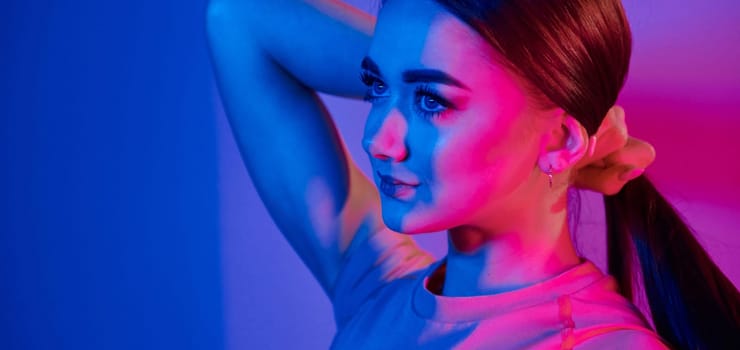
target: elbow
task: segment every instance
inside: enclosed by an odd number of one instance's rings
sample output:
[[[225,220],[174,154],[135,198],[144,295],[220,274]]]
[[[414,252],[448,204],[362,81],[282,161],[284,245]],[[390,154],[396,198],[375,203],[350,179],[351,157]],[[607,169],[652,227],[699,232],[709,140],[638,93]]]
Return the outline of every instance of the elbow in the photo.
[[[230,4],[228,0],[210,0],[206,8],[205,19],[206,30],[211,40],[213,40],[214,36],[221,32],[225,28],[229,26],[224,23],[229,22],[229,17],[233,15],[233,10],[231,10],[232,5]]]
[[[255,27],[254,21],[250,14],[255,12],[254,3],[247,1],[219,0],[209,0],[206,10],[205,17],[205,25],[208,39],[211,43],[218,42],[225,42],[232,39],[238,38],[240,42],[253,38],[257,38],[251,27]]]

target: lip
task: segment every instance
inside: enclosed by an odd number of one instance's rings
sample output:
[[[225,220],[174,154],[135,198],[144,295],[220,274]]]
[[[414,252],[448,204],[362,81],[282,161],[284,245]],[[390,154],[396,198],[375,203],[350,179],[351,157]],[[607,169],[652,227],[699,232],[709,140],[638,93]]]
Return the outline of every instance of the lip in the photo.
[[[378,188],[381,193],[387,197],[402,201],[409,201],[414,198],[419,183],[413,183],[410,181],[404,181],[391,176],[382,174],[378,171],[376,172],[380,179],[380,183],[378,184]]]
[[[419,186],[419,183],[415,183],[408,181],[404,181],[391,176],[382,174],[378,171],[376,171],[377,175],[380,177],[381,181],[394,185],[403,185],[408,186],[415,187]]]

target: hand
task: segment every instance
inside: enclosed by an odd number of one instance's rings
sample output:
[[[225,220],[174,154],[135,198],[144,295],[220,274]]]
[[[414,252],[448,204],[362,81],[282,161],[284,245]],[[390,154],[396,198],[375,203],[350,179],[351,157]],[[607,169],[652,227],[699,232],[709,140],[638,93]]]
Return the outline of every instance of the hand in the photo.
[[[614,106],[609,111],[599,128],[596,134],[589,139],[589,152],[575,166],[573,182],[576,187],[603,193],[607,195],[617,194],[627,182],[641,175],[644,171],[654,160],[656,155],[653,147],[645,141],[628,136],[624,115],[624,110],[619,106]]]

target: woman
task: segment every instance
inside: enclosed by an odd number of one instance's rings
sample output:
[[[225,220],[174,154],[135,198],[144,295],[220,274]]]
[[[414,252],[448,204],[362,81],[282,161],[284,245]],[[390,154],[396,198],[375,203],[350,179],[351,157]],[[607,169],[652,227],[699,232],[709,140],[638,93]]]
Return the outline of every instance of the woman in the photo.
[[[509,1],[389,0],[382,9],[377,21],[336,1],[221,1],[214,1],[209,8],[209,35],[224,104],[250,175],[277,225],[331,298],[338,327],[334,348],[586,348],[731,348],[738,342],[738,293],[697,244],[686,227],[641,172],[653,159],[650,147],[623,148],[619,141],[621,111],[613,106],[626,75],[631,44],[628,26],[619,1]],[[567,223],[567,188],[575,184],[604,191],[608,226],[610,278],[575,253]],[[366,122],[363,145],[371,160],[376,188],[353,163],[315,91],[366,99],[374,105]],[[630,237],[635,242],[657,335],[631,303]],[[436,262],[403,234],[448,230],[449,254]],[[360,61],[362,85],[355,77]]]

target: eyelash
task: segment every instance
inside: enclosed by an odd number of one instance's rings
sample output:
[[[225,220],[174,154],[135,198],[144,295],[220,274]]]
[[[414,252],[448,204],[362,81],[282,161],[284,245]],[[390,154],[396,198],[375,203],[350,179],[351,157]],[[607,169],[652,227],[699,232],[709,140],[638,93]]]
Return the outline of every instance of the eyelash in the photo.
[[[360,79],[367,88],[367,90],[363,98],[364,101],[372,103],[381,97],[371,95],[371,90],[375,83],[381,81],[364,70],[360,75]]]
[[[435,119],[440,117],[451,109],[455,109],[454,105],[445,99],[440,96],[435,90],[430,87],[426,85],[421,85],[416,88],[414,96],[414,107],[418,113],[422,115],[428,119]],[[421,108],[421,104],[423,96],[429,97],[435,100],[440,106],[444,107],[444,109],[440,111],[434,112],[426,111]]]
[[[414,110],[427,119],[435,119],[446,113],[451,109],[456,109],[455,105],[441,97],[432,87],[425,85],[420,85],[416,87],[414,94]],[[378,82],[384,85],[386,84],[384,82],[366,71],[360,73],[360,80],[367,86],[367,90],[363,100],[372,103],[386,96],[376,96],[371,93],[372,89]],[[423,110],[420,106],[423,98],[425,96],[433,99],[441,106],[445,108],[441,111],[433,112]]]

